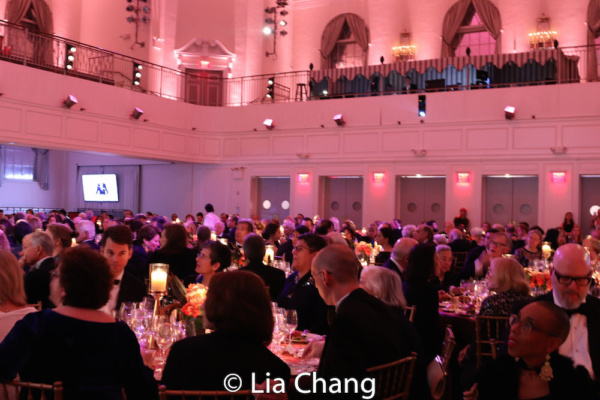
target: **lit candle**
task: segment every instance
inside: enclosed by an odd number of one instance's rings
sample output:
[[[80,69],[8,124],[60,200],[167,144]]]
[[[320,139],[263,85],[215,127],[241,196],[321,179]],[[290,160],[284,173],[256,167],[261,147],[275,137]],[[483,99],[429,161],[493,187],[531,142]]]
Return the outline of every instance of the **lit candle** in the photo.
[[[551,256],[552,250],[550,245],[546,242],[545,241],[542,247],[542,253],[544,258],[549,259]]]
[[[274,259],[275,252],[274,251],[274,246],[270,245],[268,245],[267,247],[266,245],[266,250],[264,259],[264,263],[268,265],[272,264],[271,263]]]
[[[72,238],[71,245],[71,247],[73,247],[77,245],[76,240],[75,238]]]
[[[156,270],[151,273],[151,292],[166,292],[167,282],[167,275],[166,271],[162,270]]]

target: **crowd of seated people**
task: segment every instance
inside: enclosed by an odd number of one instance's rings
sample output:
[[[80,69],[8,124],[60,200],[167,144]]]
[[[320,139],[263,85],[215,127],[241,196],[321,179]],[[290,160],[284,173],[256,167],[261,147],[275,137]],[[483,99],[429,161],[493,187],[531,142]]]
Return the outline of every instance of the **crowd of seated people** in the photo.
[[[528,224],[471,226],[464,210],[439,233],[435,222],[403,226],[399,220],[375,221],[359,231],[351,220],[308,218],[301,214],[274,221],[242,218],[238,215],[216,214],[211,204],[206,213],[190,214],[181,222],[175,214],[169,218],[148,213],[135,215],[129,210],[121,220],[105,212],[95,216],[89,211],[70,219],[65,212],[0,214],[0,332],[9,338],[0,347],[0,354],[24,360],[18,365],[0,361],[0,377],[11,380],[14,374],[45,383],[71,372],[68,366],[47,375],[30,365],[41,358],[32,358],[21,336],[30,335],[31,324],[52,323],[60,329],[80,329],[77,321],[100,323],[109,331],[124,329],[110,316],[126,301],[141,301],[146,294],[150,263],[165,263],[184,284],[195,282],[207,285],[211,299],[228,303],[206,314],[215,328],[214,337],[175,346],[165,368],[165,384],[183,388],[221,389],[212,379],[192,381],[181,374],[189,351],[216,358],[232,340],[243,347],[238,355],[247,353],[260,357],[276,376],[289,377],[289,371],[261,349],[272,338],[258,333],[255,341],[234,339],[239,332],[265,328],[247,325],[249,315],[259,310],[244,311],[228,286],[237,284],[258,302],[273,301],[280,307],[298,311],[298,330],[327,335],[323,343],[311,343],[305,354],[321,356],[321,376],[364,376],[367,367],[418,352],[418,398],[427,398],[423,391],[423,369],[442,351],[442,328],[438,311],[439,295],[459,285],[461,280],[487,278],[489,289],[496,293],[483,301],[481,315],[507,316],[531,299],[523,268],[543,259],[542,243],[547,240],[555,252],[552,279],[556,295],[545,298],[568,310],[578,309],[581,304],[600,313],[599,299],[586,297],[591,281],[590,262],[597,262],[600,245],[600,226],[594,227],[586,238],[568,212],[562,225],[545,230]],[[585,372],[595,380],[600,375],[600,342],[580,343],[600,332],[600,320],[576,314],[570,317],[570,332],[564,339],[547,345],[551,365],[570,371],[573,377],[585,383]],[[64,268],[91,254],[108,267],[111,283],[107,291],[91,303],[63,302],[70,283],[56,280]],[[349,347],[364,340],[373,324],[349,309],[351,305],[384,322],[385,331],[374,334],[383,342],[372,347],[373,354],[356,353]],[[473,376],[476,386],[463,388],[472,396],[488,397],[490,381],[485,368]],[[149,394],[146,371],[138,365],[130,372],[137,383],[127,389],[135,399],[137,392]],[[363,270],[352,249],[360,242],[376,248],[371,265]],[[531,323],[522,316],[513,323],[515,340],[536,330],[529,327],[548,322],[544,319]],[[292,273],[276,268],[265,262],[266,245],[275,246],[277,259],[291,263]],[[235,362],[235,355],[223,361],[211,374],[220,376]],[[80,372],[81,386],[66,378],[73,393],[86,392],[86,378]],[[407,305],[417,307],[414,324],[407,321],[402,310]],[[554,384],[544,386],[532,378],[538,389],[531,393],[555,393]],[[570,357],[587,371],[573,371],[561,356]],[[537,358],[530,365],[523,355],[524,364],[517,365],[524,373],[539,366]],[[457,253],[468,253],[462,269],[453,268]],[[126,383],[113,377],[106,377],[109,391]],[[110,343],[130,355],[135,343]],[[345,339],[340,332],[355,328],[355,336]],[[73,312],[75,321],[63,326],[62,320]],[[39,316],[30,305],[40,302],[43,310]],[[271,326],[266,315],[255,317]],[[587,328],[585,337],[573,329]],[[548,331],[560,338],[559,329]],[[222,320],[232,318],[231,326]],[[26,325],[17,322],[25,317]]]

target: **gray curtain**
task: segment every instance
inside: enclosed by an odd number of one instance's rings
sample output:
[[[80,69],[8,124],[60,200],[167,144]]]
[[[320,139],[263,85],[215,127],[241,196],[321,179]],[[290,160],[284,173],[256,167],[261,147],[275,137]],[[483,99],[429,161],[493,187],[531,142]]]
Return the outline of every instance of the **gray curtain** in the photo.
[[[25,16],[31,5],[33,0],[9,0],[6,7],[6,17],[9,23],[18,24]]]
[[[368,43],[369,39],[368,30],[362,18],[355,14],[351,13],[347,13],[338,15],[329,22],[323,31],[321,43],[322,64],[322,68],[325,69],[329,68],[328,60],[339,38],[345,22],[347,22],[350,29],[357,41],[357,43],[365,53],[365,66],[366,64],[366,57],[368,49]]]
[[[442,37],[443,41],[442,46],[442,58],[449,57],[454,57],[455,53],[455,49],[460,41],[461,35],[457,35],[458,30],[462,24],[468,9],[471,3],[471,0],[460,0],[450,8],[446,14],[443,22],[442,33]]]
[[[132,210],[135,214],[139,211],[140,201],[140,165],[128,165],[124,166],[120,166],[78,166],[77,173],[76,191],[77,195],[77,204],[79,209],[125,210],[126,209]],[[82,180],[81,176],[86,174],[117,174],[118,194],[119,202],[84,202]]]
[[[598,79],[597,59],[595,45],[595,40],[600,34],[600,0],[590,0],[588,7],[587,18],[588,27],[587,38],[588,51],[587,54],[587,80],[589,81]]]
[[[472,0],[476,12],[489,33],[496,40],[495,47],[495,54],[501,54],[501,32],[502,26],[500,13],[496,6],[492,4],[489,0]]]
[[[35,154],[34,168],[33,173],[33,181],[38,183],[40,188],[43,190],[49,190],[49,149],[44,149],[32,148],[32,150]]]
[[[53,34],[53,20],[51,11],[49,7],[44,0],[30,0],[33,5],[33,15],[40,29],[40,31],[49,34]]]

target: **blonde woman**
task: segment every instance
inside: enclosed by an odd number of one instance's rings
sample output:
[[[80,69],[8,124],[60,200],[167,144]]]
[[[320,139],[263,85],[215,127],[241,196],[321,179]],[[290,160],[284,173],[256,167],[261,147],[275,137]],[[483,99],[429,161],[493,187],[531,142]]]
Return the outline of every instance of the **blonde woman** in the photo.
[[[488,284],[488,289],[497,293],[488,297],[483,301],[480,311],[480,315],[489,316],[509,316],[514,305],[520,302],[526,301],[531,299],[529,292],[529,285],[526,280],[523,267],[515,260],[511,258],[500,257],[492,260]]]
[[[26,314],[37,311],[35,308],[26,306],[26,297],[24,289],[23,274],[16,258],[10,251],[4,250],[0,250],[0,343],[18,320],[21,320]]]

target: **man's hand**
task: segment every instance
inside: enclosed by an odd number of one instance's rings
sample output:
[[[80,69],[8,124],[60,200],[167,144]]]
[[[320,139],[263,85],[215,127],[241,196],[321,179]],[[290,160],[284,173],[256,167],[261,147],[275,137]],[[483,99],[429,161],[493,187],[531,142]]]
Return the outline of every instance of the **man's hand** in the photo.
[[[477,384],[474,384],[472,388],[468,391],[463,392],[463,399],[466,400],[477,400],[478,396]]]

